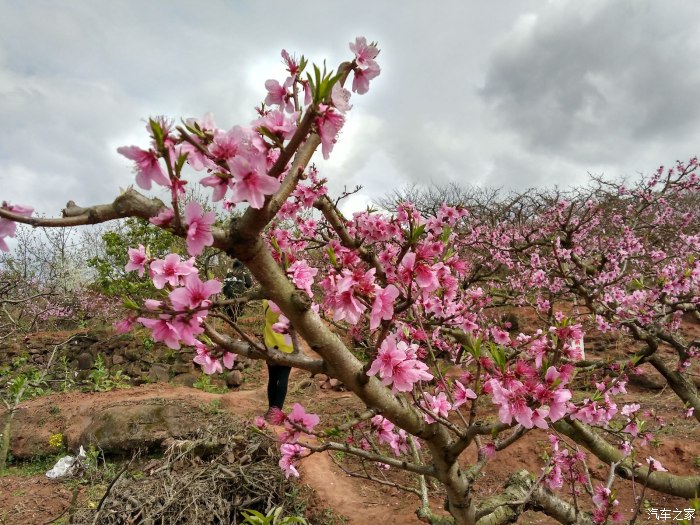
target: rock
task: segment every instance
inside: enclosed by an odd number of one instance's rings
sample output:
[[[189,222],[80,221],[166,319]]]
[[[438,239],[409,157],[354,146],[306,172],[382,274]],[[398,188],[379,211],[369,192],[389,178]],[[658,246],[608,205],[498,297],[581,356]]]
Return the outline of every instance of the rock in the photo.
[[[191,373],[185,373],[177,375],[171,380],[171,383],[178,386],[183,386],[193,388],[194,383],[198,380],[198,375]]]
[[[79,354],[77,358],[77,366],[79,370],[89,370],[93,367],[94,363],[94,359],[92,355],[88,352],[84,352]]]
[[[237,365],[239,362],[243,367],[243,369],[248,368],[252,365],[252,360],[244,356],[239,356],[237,361]]]
[[[334,390],[339,390],[343,388],[343,385],[341,381],[335,378],[330,378],[328,382],[329,386]]]
[[[143,349],[131,347],[127,347],[124,351],[124,355],[128,360],[133,361],[138,361],[141,357],[143,353]]]
[[[155,400],[146,404],[108,407],[94,415],[91,422],[81,433],[77,443],[71,443],[71,437],[68,438],[68,446],[71,450],[79,445],[88,446],[91,442],[106,453],[123,453],[131,450],[153,448],[169,437],[176,438],[192,432],[204,424],[202,417],[197,414],[202,412],[180,401],[176,403],[168,403],[161,400]]]
[[[125,357],[119,354],[114,354],[112,357],[112,363],[115,365],[119,365],[124,363],[125,361]]]
[[[323,374],[318,374],[314,376],[319,383],[324,383],[328,381],[329,377],[327,375]]]
[[[192,371],[192,367],[190,363],[175,363],[169,367],[170,371],[175,375],[184,374],[188,373]]]
[[[308,377],[306,377],[301,380],[298,384],[297,388],[301,390],[309,387],[313,385],[314,383],[312,379]]]
[[[148,377],[151,381],[158,382],[168,382],[170,379],[170,375],[167,367],[163,365],[157,363],[152,365],[148,373]]]
[[[138,378],[142,373],[141,365],[137,362],[133,362],[127,364],[124,368],[125,374],[132,378]]]
[[[234,370],[227,373],[226,378],[226,385],[230,388],[234,388],[238,387],[242,384],[243,380],[243,376],[240,370]]]
[[[182,350],[176,354],[176,358],[179,362],[189,364],[192,360],[194,356],[195,355],[191,352],[183,350]]]

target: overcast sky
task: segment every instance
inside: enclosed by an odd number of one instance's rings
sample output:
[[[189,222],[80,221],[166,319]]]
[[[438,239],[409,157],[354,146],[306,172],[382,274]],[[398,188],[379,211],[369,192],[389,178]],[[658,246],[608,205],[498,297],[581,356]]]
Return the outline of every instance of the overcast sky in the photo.
[[[121,188],[134,183],[129,161],[115,153],[118,145],[147,145],[143,119],[150,115],[199,116],[212,110],[220,128],[249,123],[255,116],[253,109],[265,97],[264,80],[286,77],[279,55],[281,48],[333,65],[352,56],[346,44],[360,34],[379,42],[381,73],[365,96],[354,96],[348,123],[329,161],[314,158],[334,191],[360,184],[365,188],[352,204],[354,208],[405,184],[455,182],[519,189],[535,186],[568,185],[584,182],[588,172],[630,177],[699,153],[700,41],[700,3],[691,1],[620,0],[494,1],[260,1],[114,1],[0,0],[0,199],[34,206],[40,214],[56,215],[70,198],[81,205],[110,202]]]

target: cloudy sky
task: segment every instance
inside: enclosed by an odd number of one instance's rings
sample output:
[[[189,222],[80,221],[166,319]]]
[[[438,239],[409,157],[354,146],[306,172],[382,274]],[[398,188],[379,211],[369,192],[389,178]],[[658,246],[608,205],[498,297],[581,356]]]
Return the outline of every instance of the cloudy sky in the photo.
[[[614,177],[635,175],[700,153],[700,72],[699,3],[690,1],[610,0],[397,1],[382,0],[346,2],[318,1],[117,1],[0,0],[0,199],[32,205],[41,213],[55,216],[70,198],[81,205],[110,202],[121,188],[133,183],[129,162],[114,151],[121,145],[147,145],[143,119],[149,115],[200,116],[211,110],[221,128],[247,123],[255,117],[253,109],[265,96],[264,83],[267,78],[285,79],[279,53],[282,48],[331,65],[351,57],[347,44],[358,34],[379,42],[381,73],[366,96],[355,96],[348,123],[330,161],[315,160],[335,191],[361,184],[365,189],[351,204],[354,208],[403,185],[455,182],[519,189],[535,186],[568,185],[585,181],[588,171]]]

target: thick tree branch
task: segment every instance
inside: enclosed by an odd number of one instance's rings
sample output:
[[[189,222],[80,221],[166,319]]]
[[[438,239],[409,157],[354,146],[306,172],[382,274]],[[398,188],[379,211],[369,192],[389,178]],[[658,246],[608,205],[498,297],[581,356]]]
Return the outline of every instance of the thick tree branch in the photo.
[[[700,397],[693,382],[688,380],[684,375],[668,366],[657,353],[646,359],[666,380],[671,388],[681,400],[694,409],[693,414],[696,419],[700,422]]]
[[[536,486],[529,472],[524,470],[516,473],[507,481],[504,492],[488,499],[477,511],[477,525],[503,525],[515,522],[520,514],[528,508],[535,508],[563,524],[569,524],[594,525],[592,519],[587,515],[581,512],[577,513],[574,506],[563,500],[541,486]]]
[[[558,430],[586,448],[605,463],[617,463],[616,474],[625,479],[635,479],[643,483],[648,483],[649,487],[660,492],[684,498],[693,498],[700,494],[700,476],[679,476],[664,472],[655,471],[650,474],[647,468],[635,468],[630,459],[626,457],[615,447],[596,434],[594,430],[576,420],[570,421],[561,420],[553,425]]]
[[[132,188],[129,188],[115,199],[111,204],[96,205],[88,207],[80,207],[70,201],[62,212],[63,218],[57,218],[25,217],[0,207],[0,217],[35,227],[55,227],[60,228],[101,223],[122,218],[135,217],[147,220],[158,215],[165,206],[161,200],[144,196]],[[230,245],[227,233],[219,228],[213,227],[212,232],[214,240],[213,246],[225,251]],[[173,233],[181,237],[186,237],[186,231],[174,231]]]

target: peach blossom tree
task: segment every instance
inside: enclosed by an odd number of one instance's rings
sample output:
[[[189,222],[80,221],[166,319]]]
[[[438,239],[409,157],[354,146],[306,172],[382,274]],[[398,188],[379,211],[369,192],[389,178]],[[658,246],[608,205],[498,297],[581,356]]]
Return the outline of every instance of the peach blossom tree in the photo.
[[[345,218],[311,159],[317,149],[328,159],[351,108],[351,92],[364,95],[380,72],[377,45],[359,36],[350,46],[353,57],[330,72],[282,51],[286,79],[265,81],[266,96],[251,124],[221,130],[210,115],[177,123],[161,116],[148,120],[149,147],[125,146],[117,151],[133,162],[139,189],[165,191],[168,203],[129,187],[110,204],[82,207],[69,203],[60,219],[34,218],[30,207],[6,204],[0,209],[0,250],[15,232],[15,222],[46,227],[71,227],[136,216],[185,240],[187,252],[154,259],[145,245],[130,247],[126,269],[152,281],[159,294],[141,303],[126,301],[129,313],[116,329],[126,331],[136,323],[151,329],[153,339],[175,349],[194,348],[196,361],[208,373],[219,373],[240,355],[336,377],[364,404],[365,410],[348,415],[345,423],[323,429],[325,416],[312,414],[299,404],[279,415],[282,467],[289,476],[297,476],[296,461],[309,454],[335,450],[357,457],[364,467],[354,474],[415,493],[421,500],[418,516],[429,523],[486,524],[512,523],[527,509],[536,509],[563,523],[608,523],[628,518],[619,507],[615,492],[622,477],[672,495],[693,499],[700,491],[700,477],[670,474],[658,460],[639,451],[656,423],[638,404],[616,401],[636,367],[650,362],[682,400],[689,416],[700,417],[697,391],[689,378],[700,343],[682,338],[682,316],[698,316],[700,277],[698,209],[686,204],[699,185],[696,160],[656,174],[635,189],[601,186],[586,197],[533,198],[528,206],[494,221],[446,204],[425,215],[409,202],[401,202],[391,214],[370,210]],[[312,352],[285,354],[267,348],[217,312],[231,303],[220,296],[221,283],[201,272],[196,258],[209,246],[245,263],[260,287],[238,301],[268,298],[282,314],[275,330],[285,334],[294,329]],[[547,458],[538,472],[515,471],[499,494],[478,498],[478,483],[491,462],[508,457],[511,446],[532,431],[548,436]],[[581,345],[586,318],[602,330],[628,333],[646,346],[623,359],[584,358]],[[223,228],[197,201],[183,205],[184,185],[193,180],[210,189],[212,201],[243,212]],[[519,333],[492,312],[503,306],[529,307],[538,314],[539,327]],[[580,370],[593,377],[592,394],[577,400],[572,386]],[[430,498],[436,496],[429,479],[438,483],[449,517],[430,509]],[[596,456],[608,466],[604,478],[592,476],[587,467],[587,455]],[[386,477],[387,468],[414,473],[417,483],[410,485]],[[675,350],[677,363],[661,357],[661,347]],[[226,335],[223,322],[239,336]],[[561,305],[580,304],[570,312]]]

